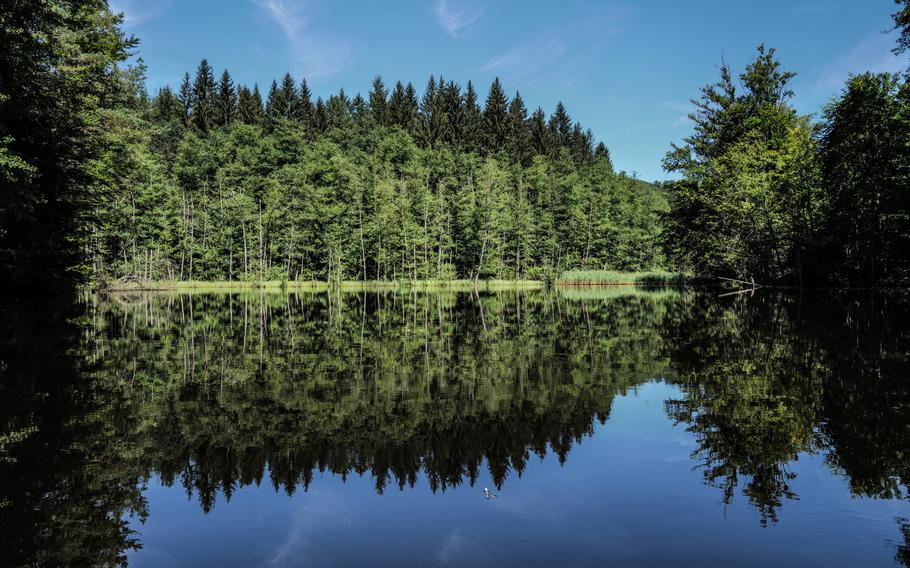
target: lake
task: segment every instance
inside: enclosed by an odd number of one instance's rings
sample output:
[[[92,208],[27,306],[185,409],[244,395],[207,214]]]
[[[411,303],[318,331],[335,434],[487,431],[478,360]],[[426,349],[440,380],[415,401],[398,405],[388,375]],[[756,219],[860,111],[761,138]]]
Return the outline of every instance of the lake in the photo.
[[[128,563],[132,566],[685,566],[910,566],[910,297],[876,292],[762,290],[726,298],[716,289],[583,288],[540,291],[127,294],[86,298],[76,306],[6,304],[0,313],[0,549],[3,566]]]

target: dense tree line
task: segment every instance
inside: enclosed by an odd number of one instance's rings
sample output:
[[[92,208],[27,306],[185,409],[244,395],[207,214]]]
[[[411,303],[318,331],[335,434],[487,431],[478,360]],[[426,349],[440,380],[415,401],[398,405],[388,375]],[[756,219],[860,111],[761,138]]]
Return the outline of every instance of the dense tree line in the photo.
[[[259,89],[235,84],[228,70],[217,75],[207,61],[201,61],[193,77],[188,72],[176,93],[166,86],[150,99],[146,98],[138,68],[130,102],[118,111],[106,134],[113,149],[108,167],[123,174],[113,181],[109,200],[97,212],[99,221],[91,241],[92,264],[98,277],[181,280],[367,280],[479,278],[550,278],[570,267],[649,269],[661,264],[659,217],[667,208],[663,194],[652,186],[614,171],[607,148],[571,118],[562,103],[549,118],[540,108],[529,115],[520,93],[508,98],[499,80],[494,81],[482,106],[470,81],[464,90],[455,82],[431,76],[421,96],[411,84],[397,83],[390,91],[378,76],[367,96],[348,97],[343,90],[325,100],[313,97],[307,83],[288,74],[270,85],[264,101]]]
[[[681,173],[681,180],[669,184],[673,211],[666,219],[665,249],[672,263],[702,275],[752,275],[763,281],[863,285],[906,284],[910,279],[910,74],[868,73],[850,77],[841,94],[823,109],[820,122],[798,114],[790,102],[793,73],[784,71],[773,50],[760,46],[756,60],[735,80],[730,67],[722,65],[719,82],[704,87],[693,111],[694,133],[668,153],[663,164],[668,171]],[[894,15],[895,26],[902,30],[895,53],[905,52],[910,31],[910,2],[898,0],[901,10]]]

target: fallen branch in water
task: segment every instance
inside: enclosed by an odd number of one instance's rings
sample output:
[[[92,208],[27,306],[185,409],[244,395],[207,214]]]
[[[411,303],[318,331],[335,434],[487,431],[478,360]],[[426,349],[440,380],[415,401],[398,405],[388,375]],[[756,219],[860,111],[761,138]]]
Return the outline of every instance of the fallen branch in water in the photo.
[[[759,284],[756,284],[753,278],[750,277],[750,281],[747,281],[729,278],[723,277],[717,277],[721,280],[748,285],[754,288],[758,288],[763,287]]]

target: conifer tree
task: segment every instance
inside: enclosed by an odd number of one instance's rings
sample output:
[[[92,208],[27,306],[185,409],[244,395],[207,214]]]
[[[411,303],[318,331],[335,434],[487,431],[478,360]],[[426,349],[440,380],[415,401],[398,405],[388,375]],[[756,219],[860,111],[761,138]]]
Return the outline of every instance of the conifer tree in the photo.
[[[538,107],[529,120],[529,132],[531,147],[534,153],[541,156],[550,156],[554,154],[554,138],[546,120],[546,115],[542,108]]]
[[[593,135],[590,130],[584,131],[580,123],[576,122],[571,133],[569,147],[570,153],[577,166],[579,166],[590,163],[593,159]]]
[[[277,110],[279,117],[287,119],[296,119],[300,118],[296,114],[299,110],[298,97],[296,85],[295,81],[290,73],[285,73],[282,80],[278,93],[278,101],[279,107]]]
[[[326,105],[326,128],[331,129],[335,128],[342,129],[346,128],[351,122],[351,104],[342,87],[338,94],[330,96]]]
[[[296,99],[297,108],[295,112],[295,115],[299,121],[309,128],[313,127],[314,116],[315,108],[312,101],[312,96],[305,77],[301,82],[299,90]]]
[[[180,120],[182,115],[180,102],[177,97],[169,86],[164,86],[158,93],[153,102],[153,115],[155,120],[161,122],[168,122]]]
[[[217,124],[224,126],[228,125],[236,118],[238,101],[233,82],[228,70],[224,69],[219,82],[217,97],[217,103],[218,111]]]
[[[328,130],[329,124],[329,120],[326,105],[322,98],[318,97],[316,102],[314,112],[313,127],[318,132],[324,132]]]
[[[440,111],[444,119],[441,129],[441,137],[442,141],[456,148],[461,143],[462,137],[464,114],[463,101],[459,85],[453,81],[448,81],[441,85],[439,96],[439,105]]]
[[[361,128],[365,126],[364,122],[370,114],[370,107],[366,100],[359,92],[357,94],[351,102],[351,113],[354,120]]]
[[[530,132],[528,126],[527,110],[523,100],[517,91],[515,96],[512,100],[509,106],[509,134],[507,147],[509,154],[516,163],[522,164],[526,164],[530,157]]]
[[[180,106],[181,120],[184,126],[189,126],[192,106],[193,96],[191,81],[189,72],[186,72],[177,95],[177,99]]]
[[[265,113],[267,120],[273,123],[275,121],[281,117],[281,109],[282,105],[281,96],[278,86],[277,81],[273,80],[270,87],[266,100],[265,107]]]
[[[192,123],[200,132],[205,133],[215,126],[217,114],[216,93],[216,84],[212,68],[205,58],[200,63],[194,81],[192,91]]]
[[[407,130],[406,105],[407,107],[404,85],[398,80],[389,98],[389,111],[390,123],[401,127]]]
[[[572,122],[563,103],[560,101],[551,117],[548,125],[552,141],[556,148],[568,147],[570,145],[572,129]]]
[[[418,138],[421,145],[432,148],[439,135],[439,127],[440,119],[438,109],[438,93],[435,77],[431,75],[426,86],[420,106],[420,128],[418,132]]]
[[[416,89],[410,81],[405,87],[404,108],[405,123],[407,130],[412,136],[416,134],[416,130],[418,126],[419,110],[419,106]]]
[[[464,100],[462,135],[462,144],[466,151],[473,152],[479,152],[483,139],[483,117],[482,112],[479,106],[477,94],[471,81],[468,81],[465,93]]]
[[[260,124],[264,116],[264,110],[262,104],[261,96],[259,95],[258,86],[254,86],[252,93],[246,86],[241,86],[238,93],[238,117],[243,123],[251,125],[254,124]]]
[[[388,96],[385,86],[382,80],[381,76],[377,75],[373,80],[372,89],[369,94],[369,102],[370,110],[375,121],[380,126],[386,126],[390,124],[390,114]]]
[[[603,142],[599,142],[596,147],[594,151],[594,157],[596,161],[604,161],[609,164],[610,171],[613,171],[613,165],[610,153],[607,147]]]
[[[510,128],[507,109],[508,102],[498,76],[491,85],[485,106],[483,116],[486,141],[486,151],[494,153],[505,148],[508,138]]]

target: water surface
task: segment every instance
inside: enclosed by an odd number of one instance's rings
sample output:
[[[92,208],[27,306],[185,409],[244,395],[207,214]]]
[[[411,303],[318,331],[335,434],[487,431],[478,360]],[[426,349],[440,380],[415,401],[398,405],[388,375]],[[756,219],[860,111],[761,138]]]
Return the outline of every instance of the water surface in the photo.
[[[5,306],[0,362],[3,377],[0,406],[0,545],[6,565],[127,562],[134,566],[281,566],[718,565],[910,566],[910,502],[910,302],[899,296],[869,293],[761,291],[753,296],[719,298],[716,291],[585,290],[438,293],[140,294],[88,299],[83,306]]]

